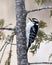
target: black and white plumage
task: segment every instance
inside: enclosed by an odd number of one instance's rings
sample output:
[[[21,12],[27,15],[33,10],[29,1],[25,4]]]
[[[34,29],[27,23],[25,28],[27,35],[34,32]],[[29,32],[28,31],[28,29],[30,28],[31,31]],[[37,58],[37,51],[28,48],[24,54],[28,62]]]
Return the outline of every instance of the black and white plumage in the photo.
[[[29,21],[26,25],[26,32],[27,44],[27,52],[29,48],[34,41],[36,36],[37,36],[38,28],[38,20],[36,18],[32,18],[32,21],[29,17]]]

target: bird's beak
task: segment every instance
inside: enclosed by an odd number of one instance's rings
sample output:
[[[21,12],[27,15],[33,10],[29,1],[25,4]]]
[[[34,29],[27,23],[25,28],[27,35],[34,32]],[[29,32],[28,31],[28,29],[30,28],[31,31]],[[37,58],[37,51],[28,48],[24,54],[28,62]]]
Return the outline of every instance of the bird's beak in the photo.
[[[32,21],[30,17],[29,19],[31,21]]]

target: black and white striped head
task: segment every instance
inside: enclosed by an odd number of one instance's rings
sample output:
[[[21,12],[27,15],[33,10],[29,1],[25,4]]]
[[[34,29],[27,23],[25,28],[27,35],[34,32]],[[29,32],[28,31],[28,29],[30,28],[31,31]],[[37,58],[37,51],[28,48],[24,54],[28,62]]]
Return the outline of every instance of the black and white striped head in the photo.
[[[30,19],[32,18],[29,18],[29,19],[34,25],[38,25],[39,23],[37,19],[35,18]]]

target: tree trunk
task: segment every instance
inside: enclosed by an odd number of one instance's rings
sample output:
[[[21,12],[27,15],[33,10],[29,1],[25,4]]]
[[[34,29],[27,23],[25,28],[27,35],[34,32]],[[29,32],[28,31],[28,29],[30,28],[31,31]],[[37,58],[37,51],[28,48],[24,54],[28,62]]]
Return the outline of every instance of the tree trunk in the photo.
[[[17,60],[18,58],[17,63],[18,61],[17,65],[28,65],[27,57],[26,46],[26,36],[25,32],[26,22],[25,23],[26,19],[26,13],[24,1],[26,0],[16,0],[16,33],[17,31],[16,36],[17,49]]]

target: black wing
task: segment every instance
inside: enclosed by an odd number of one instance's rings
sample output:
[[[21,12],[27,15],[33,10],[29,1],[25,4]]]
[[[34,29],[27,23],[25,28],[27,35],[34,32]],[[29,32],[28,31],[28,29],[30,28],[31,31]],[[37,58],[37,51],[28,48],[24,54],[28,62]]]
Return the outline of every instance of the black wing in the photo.
[[[34,25],[36,26],[31,27],[29,38],[29,42],[28,49],[34,41],[38,31],[38,26]]]

